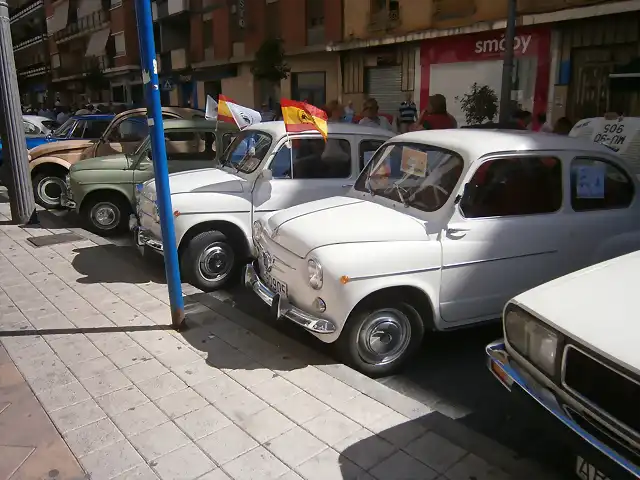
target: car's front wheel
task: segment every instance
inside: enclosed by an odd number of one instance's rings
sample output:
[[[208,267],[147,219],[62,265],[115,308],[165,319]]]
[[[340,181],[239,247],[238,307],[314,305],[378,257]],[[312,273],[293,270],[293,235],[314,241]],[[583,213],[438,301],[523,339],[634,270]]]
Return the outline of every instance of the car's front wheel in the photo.
[[[182,273],[190,284],[204,291],[212,291],[220,289],[227,285],[238,277],[239,267],[238,256],[225,234],[219,231],[207,231],[199,234],[190,240],[180,259]]]
[[[95,194],[91,196],[83,202],[80,211],[81,218],[83,223],[88,230],[100,236],[110,236],[127,231],[129,216],[131,212],[131,207],[124,197],[115,193],[106,193],[104,194]]]
[[[367,302],[355,308],[349,317],[336,343],[338,351],[344,362],[363,373],[373,377],[385,376],[397,371],[402,365],[419,347],[424,336],[425,329],[423,320],[417,310],[409,303],[392,299],[384,295],[380,298]]]
[[[34,176],[33,181],[34,196],[37,204],[47,209],[57,209],[61,207],[61,194],[67,190],[63,173],[52,169],[51,171],[45,171]]]

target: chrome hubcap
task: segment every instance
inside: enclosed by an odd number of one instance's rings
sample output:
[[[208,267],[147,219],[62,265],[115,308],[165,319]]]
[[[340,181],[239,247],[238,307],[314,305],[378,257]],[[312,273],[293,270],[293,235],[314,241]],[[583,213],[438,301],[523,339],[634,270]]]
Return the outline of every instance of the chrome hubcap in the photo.
[[[406,314],[396,309],[380,309],[369,315],[360,327],[357,338],[357,349],[360,356],[365,362],[374,365],[382,365],[390,363],[399,358],[406,350],[409,345],[411,337],[411,324]]]
[[[223,243],[214,243],[206,248],[201,254],[198,261],[200,273],[206,280],[213,281],[218,280],[227,276],[233,267],[234,257],[233,250],[227,245]]]
[[[91,211],[91,218],[93,224],[102,229],[109,229],[118,224],[120,219],[120,211],[116,206],[108,202],[101,202],[94,206]]]
[[[59,205],[62,192],[67,188],[63,179],[56,177],[44,177],[38,184],[37,189],[38,195],[45,203],[53,205]]]

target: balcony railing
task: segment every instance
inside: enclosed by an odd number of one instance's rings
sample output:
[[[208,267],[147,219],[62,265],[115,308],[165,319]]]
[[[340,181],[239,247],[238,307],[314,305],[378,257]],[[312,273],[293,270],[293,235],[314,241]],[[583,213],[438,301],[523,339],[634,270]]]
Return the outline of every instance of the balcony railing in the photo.
[[[37,44],[41,44],[48,39],[46,34],[41,34],[34,37],[16,44],[14,45],[13,49],[14,53]]]
[[[374,31],[384,31],[391,30],[399,26],[401,22],[400,7],[398,1],[389,1],[389,7],[369,14],[369,30]]]
[[[23,78],[28,78],[37,76],[47,74],[50,70],[48,66],[44,64],[38,65],[33,65],[21,68],[17,68],[17,73],[18,77]]]
[[[59,78],[77,76],[84,76],[84,75],[97,70],[102,71],[116,66],[112,57],[104,55],[99,57],[85,57],[76,61],[71,61],[65,62],[58,67],[53,69],[53,74],[54,78]]]
[[[30,15],[40,9],[44,7],[43,0],[37,0],[24,6],[12,13],[10,19],[10,23],[12,24]]]
[[[99,10],[77,20],[58,32],[54,33],[53,37],[56,42],[59,42],[86,35],[87,34],[102,29],[109,21],[109,15],[107,11],[103,10]]]

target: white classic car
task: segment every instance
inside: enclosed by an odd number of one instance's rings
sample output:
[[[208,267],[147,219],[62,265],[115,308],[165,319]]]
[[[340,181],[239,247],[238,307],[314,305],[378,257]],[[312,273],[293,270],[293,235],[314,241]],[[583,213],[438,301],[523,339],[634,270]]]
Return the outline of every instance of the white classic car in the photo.
[[[301,205],[265,216],[253,226],[258,261],[246,268],[244,282],[272,307],[273,314],[300,324],[324,342],[336,342],[344,361],[370,375],[386,374],[396,369],[420,344],[426,330],[449,330],[499,318],[505,302],[516,294],[554,278],[602,260],[632,251],[640,246],[640,203],[637,198],[640,184],[624,160],[607,147],[584,140],[530,132],[462,129],[413,132],[394,137],[379,149],[348,194]]]
[[[282,121],[256,124],[242,131],[224,153],[219,168],[170,174],[170,186],[176,236],[183,278],[196,287],[208,291],[220,288],[235,278],[252,255],[252,223],[265,214],[306,202],[345,193],[352,187],[360,172],[376,150],[394,134],[386,130],[349,124],[330,123],[327,143],[318,132],[306,132],[287,135]],[[137,213],[130,221],[138,246],[162,252],[161,232],[156,204],[155,181],[146,182],[138,196]]]
[[[637,319],[637,281],[640,277],[640,252],[634,252],[562,277],[518,295],[506,305],[503,317],[505,339],[487,346],[489,369],[510,392],[514,401],[535,424],[547,426],[570,446],[576,456],[566,459],[572,463],[577,478],[588,480],[620,480],[640,478],[640,349],[640,323]]]

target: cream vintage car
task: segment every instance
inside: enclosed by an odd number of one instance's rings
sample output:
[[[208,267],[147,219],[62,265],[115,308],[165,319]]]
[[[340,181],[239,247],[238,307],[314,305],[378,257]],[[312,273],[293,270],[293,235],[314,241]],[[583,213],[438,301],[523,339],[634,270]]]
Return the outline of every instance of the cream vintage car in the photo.
[[[220,160],[221,167],[171,174],[169,178],[176,236],[183,278],[191,284],[206,291],[222,288],[232,280],[239,279],[242,268],[252,256],[251,223],[266,214],[301,203],[346,193],[353,184],[367,161],[380,146],[394,134],[386,130],[350,124],[329,124],[329,137],[327,143],[317,131],[287,134],[283,121],[258,123],[243,130],[237,135]],[[139,195],[136,214],[129,221],[139,248],[163,253],[163,245],[156,200],[155,181],[145,183]]]
[[[500,318],[503,305],[517,293],[599,261],[637,249],[640,244],[640,203],[636,197],[640,184],[625,161],[607,147],[586,140],[529,132],[461,129],[413,132],[395,137],[379,149],[348,194],[301,205],[264,216],[252,226],[257,260],[245,270],[245,282],[271,308],[273,316],[298,323],[324,342],[335,343],[344,361],[370,375],[385,375],[397,369],[420,344],[426,332],[450,330]]]
[[[84,159],[119,154],[133,154],[148,134],[146,114],[146,108],[138,108],[121,113],[115,116],[100,138],[96,140],[67,140],[44,144],[31,149],[28,158],[35,199],[38,204],[46,208],[60,208],[61,202],[60,198],[66,187],[65,180],[71,166],[75,163]],[[163,107],[163,119],[185,119],[204,118],[204,112],[194,109],[178,107]]]

